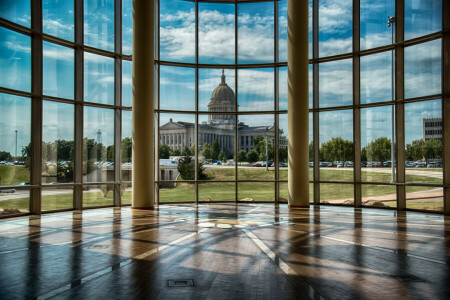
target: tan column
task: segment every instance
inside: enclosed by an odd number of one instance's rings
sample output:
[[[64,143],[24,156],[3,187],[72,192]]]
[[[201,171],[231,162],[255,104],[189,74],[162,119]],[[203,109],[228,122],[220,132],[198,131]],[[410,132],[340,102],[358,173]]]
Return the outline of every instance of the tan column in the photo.
[[[133,184],[132,203],[132,207],[138,209],[153,209],[154,205],[154,165],[153,161],[154,139],[153,140],[154,130],[153,118],[154,94],[154,1],[138,0],[133,0],[133,65],[132,69],[133,81],[133,100],[132,121],[133,143],[133,153],[132,158],[133,162],[132,177]]]
[[[290,208],[299,207],[309,207],[309,167],[308,163],[309,157],[308,142],[309,138],[308,103],[308,82],[309,78],[308,73],[308,0],[288,0],[288,120],[289,152],[288,184],[289,190],[288,204]]]

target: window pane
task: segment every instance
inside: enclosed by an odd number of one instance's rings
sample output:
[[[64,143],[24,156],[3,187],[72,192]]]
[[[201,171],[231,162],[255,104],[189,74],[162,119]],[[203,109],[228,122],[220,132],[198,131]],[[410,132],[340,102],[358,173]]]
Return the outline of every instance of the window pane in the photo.
[[[173,110],[195,110],[195,68],[160,66],[160,109]]]
[[[259,201],[270,202],[274,202],[275,196],[275,182],[245,182],[243,183],[238,183],[238,201],[247,202]]]
[[[114,204],[113,193],[114,185],[90,185],[88,186],[83,186],[83,207],[108,206],[112,206]]]
[[[13,188],[15,189],[6,189],[0,190],[0,216],[11,216],[22,213],[28,213],[29,209],[30,197],[29,199],[30,191],[27,189],[19,189]]]
[[[441,85],[441,65],[442,61],[441,56],[442,46],[441,48],[442,41],[440,39],[405,48],[404,52],[405,58],[405,75],[405,98],[410,98],[438,94],[442,92]]]
[[[392,52],[390,51],[376,54],[360,57],[361,81],[360,88],[361,94],[361,103],[363,104],[387,101],[392,101]]]
[[[235,182],[225,182],[223,183],[199,183],[198,187],[199,191],[199,202],[215,202],[219,201],[224,202],[235,202]]]
[[[0,152],[2,164],[0,164],[0,168],[1,172],[0,181],[1,186],[17,185],[23,182],[30,182],[30,176],[29,161],[31,153],[31,149],[30,145],[31,139],[31,101],[27,98],[0,93]]]
[[[84,54],[84,101],[114,105],[114,59],[111,58],[86,52]]]
[[[74,50],[72,49],[47,42],[43,42],[43,94],[50,96],[60,97],[61,98],[74,99]]]
[[[199,111],[210,111],[235,112],[235,69],[204,69],[202,68],[198,70],[199,74]]]
[[[423,0],[419,1],[415,0],[405,0],[405,40],[411,39],[416,37],[421,36],[442,30],[442,0]]]
[[[260,68],[258,69],[244,69],[238,70],[238,103],[240,111],[271,111],[275,110],[274,101],[274,68]]]
[[[288,183],[286,182],[280,182],[279,185],[279,202],[282,203],[288,203]],[[309,203],[311,203],[311,205],[314,201],[314,185],[315,184],[311,183],[309,185]]]
[[[319,107],[326,107],[350,105],[353,103],[353,80],[352,63],[351,59],[347,59],[336,61],[323,63],[319,64]]]
[[[393,167],[395,172],[395,165],[392,164],[391,148],[392,144],[392,106],[380,106],[382,107],[365,108],[361,109],[361,181],[384,182],[391,182],[395,181],[395,175],[392,179],[392,169]]]
[[[333,0],[317,0],[319,3],[319,55],[320,57],[336,55],[351,52],[352,50],[352,0],[343,0],[339,1]]]
[[[195,62],[195,3],[190,1],[178,0],[160,0],[160,59],[168,61]]]
[[[406,186],[406,209],[414,209],[436,211],[443,211],[444,209],[443,188],[439,187],[410,186]]]
[[[42,181],[44,184],[53,183],[68,183],[73,182],[73,177],[74,167],[73,163],[74,153],[74,109],[73,105],[49,101],[43,101],[43,108],[42,144]]]
[[[176,202],[195,202],[195,184],[191,183],[181,182],[177,183],[175,188],[171,187],[167,187],[168,183],[160,184],[159,195],[159,203]]]
[[[312,181],[314,180],[314,169],[313,171],[314,163],[314,154],[313,135],[313,114],[311,111],[309,114],[309,180]]]
[[[405,165],[406,169],[406,182],[442,184],[443,180],[443,160],[442,162],[443,147],[442,143],[443,131],[441,100],[432,100],[405,104],[405,129],[406,159]]]
[[[200,115],[198,127],[199,129],[199,159],[203,164],[204,170],[199,175],[199,180],[235,180],[235,169],[230,167],[235,165],[236,160],[235,155],[234,139],[235,133],[235,115],[217,114],[212,114],[210,115]]]
[[[397,202],[396,187],[391,185],[362,185],[362,205],[366,206],[377,207],[389,207],[394,208],[397,206]]]
[[[30,0],[2,0],[0,3],[0,17],[16,23],[27,27],[31,27],[31,10],[30,6],[31,2]]]
[[[131,107],[132,105],[132,61],[124,60],[122,62],[122,106],[126,106]]]
[[[353,110],[343,110],[341,111],[335,111],[321,112],[319,115],[319,122],[320,164],[320,180],[333,181],[353,181]]]
[[[73,41],[74,39],[74,0],[68,0],[63,1],[59,0],[42,0],[43,24],[43,32],[47,34],[61,38],[66,40]]]
[[[278,57],[278,62],[287,62],[287,34],[288,36],[287,21],[288,17],[287,12],[287,0],[279,0],[278,3]],[[312,45],[311,42],[313,40],[310,40],[310,46]],[[312,50],[310,50],[310,55],[311,57]],[[310,32],[311,34],[311,28],[309,28]],[[311,0],[309,1],[311,5]]]
[[[195,114],[177,114],[161,113],[160,118],[159,133],[160,137],[159,146],[160,144],[159,155],[160,159],[159,163],[160,167],[160,176],[161,180],[195,180],[195,164],[194,160],[195,152]],[[192,161],[185,161],[185,168],[182,169],[186,171],[183,175],[179,173],[178,166],[183,156],[188,156]],[[177,185],[173,184],[169,187],[177,189]]]
[[[233,4],[205,3],[199,2],[198,6],[199,8],[199,63],[212,64],[234,64],[235,60],[235,5]]]
[[[31,37],[0,27],[0,69],[3,76],[0,77],[0,84],[2,87],[30,92],[31,90]],[[4,76],[4,74],[8,74],[8,76]]]
[[[84,44],[97,48],[110,51],[114,51],[114,1],[84,0]]]
[[[86,106],[84,109],[84,127],[83,131],[84,135],[83,144],[83,182],[90,182],[114,181],[114,110]]]
[[[388,17],[395,17],[395,1],[383,0],[384,1],[361,0],[360,3],[360,44],[361,50],[373,48],[393,43],[392,42],[392,27],[387,26]]]
[[[347,205],[354,206],[354,188],[353,184],[320,184],[320,203],[326,204],[326,203],[343,205]]]
[[[121,150],[122,170],[122,181],[132,181],[132,112],[124,110],[122,112],[122,146]],[[125,183],[121,185],[122,197],[122,204],[131,204],[131,183]]]
[[[257,180],[271,180],[275,179],[275,167],[270,167],[274,161],[274,140],[275,134],[274,117],[271,113],[267,115],[241,115],[238,119],[238,152],[245,151],[247,159],[246,164],[239,164],[238,171],[238,179]],[[268,169],[266,172],[266,163],[268,165]],[[267,157],[266,154],[266,148],[267,150]]]
[[[274,62],[274,2],[263,2],[261,3],[248,3],[238,4],[238,62],[241,64],[255,63]]]
[[[63,209],[69,209],[73,208],[73,187],[47,187],[42,189],[42,208],[41,206],[42,211],[56,210]]]
[[[133,4],[132,0],[122,0],[122,53],[127,54],[131,54],[132,52],[132,25],[133,17],[132,12],[133,8]]]
[[[278,103],[278,109],[281,110],[287,110],[288,108],[288,76],[287,67],[280,67],[279,69],[278,80],[279,84],[278,93],[279,93],[278,98],[279,96]]]
[[[279,180],[288,180],[288,118],[287,114],[280,114],[278,119],[279,128],[278,151],[279,176]]]

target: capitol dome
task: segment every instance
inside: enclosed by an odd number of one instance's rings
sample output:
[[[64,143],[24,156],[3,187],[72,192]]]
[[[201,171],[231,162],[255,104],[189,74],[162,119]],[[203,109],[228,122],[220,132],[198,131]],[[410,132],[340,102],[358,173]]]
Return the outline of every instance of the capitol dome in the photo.
[[[208,105],[208,112],[233,112],[235,109],[235,94],[233,90],[227,85],[226,81],[226,77],[222,69],[221,83],[213,90],[210,101]],[[230,115],[210,114],[208,120],[210,124],[234,124],[234,116]]]
[[[226,77],[223,70],[221,79],[221,83],[216,87],[212,93],[211,98],[211,102],[229,102],[234,103],[234,100],[235,96],[234,92],[227,84],[225,80]]]

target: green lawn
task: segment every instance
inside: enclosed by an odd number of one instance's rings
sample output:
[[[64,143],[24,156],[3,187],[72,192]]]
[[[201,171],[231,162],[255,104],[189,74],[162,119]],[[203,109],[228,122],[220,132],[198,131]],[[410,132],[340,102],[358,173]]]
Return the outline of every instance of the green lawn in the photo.
[[[207,183],[199,183],[199,201],[227,201],[234,202],[235,196],[235,183],[231,182],[217,183]],[[250,198],[256,201],[274,201],[275,183],[242,182],[238,184],[238,200]],[[174,188],[160,188],[160,202],[192,202],[195,198],[195,184],[180,183]],[[321,184],[320,190],[321,200],[345,199],[353,197],[353,184]],[[73,196],[69,190],[67,194],[51,195],[43,196],[42,203],[42,210],[50,210],[72,208],[73,204]],[[3,185],[7,182],[15,184],[28,180],[28,170],[22,166],[0,166],[1,175]],[[113,204],[113,192],[109,192],[106,197],[98,190],[83,192],[84,206],[100,206]],[[270,168],[268,172],[263,168],[240,168],[238,175],[240,179],[273,180],[275,175],[274,169]],[[353,181],[353,171],[338,169],[326,170],[320,170],[321,180]],[[363,197],[395,194],[395,187],[380,185],[363,185]],[[208,179],[217,180],[234,180],[234,168],[207,168]],[[28,210],[28,197],[24,198],[0,201],[0,208],[17,208],[23,210]],[[442,206],[442,200],[417,202],[408,200],[408,208],[418,208],[429,207],[434,208]],[[424,176],[406,175],[407,181],[442,184],[442,179]],[[372,173],[371,180],[379,182],[389,182],[391,174],[387,173]],[[287,183],[280,183],[280,198],[288,199],[287,188]],[[131,189],[123,192],[123,204],[131,204]],[[408,192],[420,191],[434,189],[434,187],[416,187],[408,187]],[[280,171],[280,180],[287,180],[287,169],[283,167]],[[386,205],[395,206],[395,202],[385,202]],[[312,184],[310,184],[310,197],[312,200]],[[8,194],[0,194],[0,199]]]
[[[29,182],[30,180],[30,174],[29,169],[24,167],[25,166],[10,166],[0,165],[0,186],[4,186],[17,185],[21,183],[22,182]]]

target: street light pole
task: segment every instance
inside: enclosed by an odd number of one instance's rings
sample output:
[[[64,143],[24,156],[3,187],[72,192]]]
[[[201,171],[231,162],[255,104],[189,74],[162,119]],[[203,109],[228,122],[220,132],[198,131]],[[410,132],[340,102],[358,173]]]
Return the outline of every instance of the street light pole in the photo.
[[[391,111],[392,113],[392,130],[391,153],[391,164],[392,176],[391,181],[395,183],[395,148],[394,144],[395,138],[395,105],[392,105]],[[395,98],[395,62],[394,51],[392,51],[392,56],[391,63],[392,61],[391,72],[392,70],[391,77],[391,81],[392,99],[394,102]],[[396,21],[396,17],[389,17],[388,15],[388,24],[387,22],[388,27],[391,27],[391,39],[393,45],[394,43],[394,25]]]
[[[17,150],[18,134],[18,130],[15,130],[15,158],[17,161]]]
[[[266,161],[266,171],[268,171],[268,132],[267,134],[268,130],[268,127],[266,127],[265,142],[266,150],[265,148],[266,153],[265,151]]]

